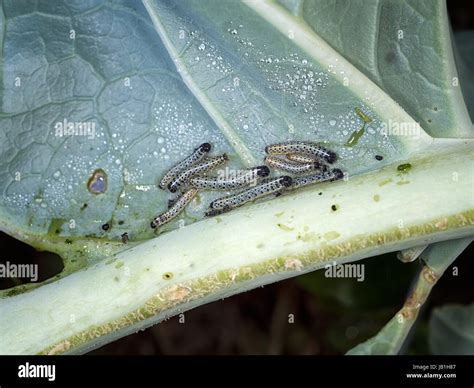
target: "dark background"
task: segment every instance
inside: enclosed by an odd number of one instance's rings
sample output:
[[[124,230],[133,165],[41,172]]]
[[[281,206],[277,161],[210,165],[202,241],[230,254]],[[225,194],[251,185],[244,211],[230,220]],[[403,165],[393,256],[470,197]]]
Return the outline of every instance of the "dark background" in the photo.
[[[128,336],[103,347],[89,354],[134,354],[139,355],[164,354],[168,355],[183,354],[191,355],[208,354],[343,354],[354,346],[376,334],[393,315],[402,307],[413,280],[420,267],[420,262],[405,264],[398,261],[396,254],[392,253],[358,262],[365,264],[365,282],[358,282],[354,279],[329,279],[320,271],[284,281],[203,306],[185,313],[185,323],[180,323],[177,316],[139,333]],[[458,268],[458,276],[454,276],[449,268],[434,289],[411,334],[403,354],[429,354],[428,337],[428,321],[433,309],[446,303],[472,303],[474,299],[472,284],[474,243],[452,264]],[[15,252],[15,257],[23,257],[22,261],[40,263],[43,278],[48,277],[61,269],[60,259],[51,254],[40,253],[0,232],[0,252]],[[474,1],[448,1],[448,7],[454,31],[474,28]],[[0,279],[0,289],[11,287],[16,283]],[[289,314],[294,315],[294,323],[288,323]]]

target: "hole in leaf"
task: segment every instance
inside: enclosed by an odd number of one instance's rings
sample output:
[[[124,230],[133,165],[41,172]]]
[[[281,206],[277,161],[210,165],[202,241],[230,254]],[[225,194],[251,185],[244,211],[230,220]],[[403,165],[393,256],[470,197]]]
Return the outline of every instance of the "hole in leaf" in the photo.
[[[0,257],[0,290],[8,289],[23,284],[42,282],[55,276],[62,272],[64,265],[61,257],[54,253],[44,251],[40,252],[29,245],[22,242],[4,233],[0,232],[0,249],[3,253]]]

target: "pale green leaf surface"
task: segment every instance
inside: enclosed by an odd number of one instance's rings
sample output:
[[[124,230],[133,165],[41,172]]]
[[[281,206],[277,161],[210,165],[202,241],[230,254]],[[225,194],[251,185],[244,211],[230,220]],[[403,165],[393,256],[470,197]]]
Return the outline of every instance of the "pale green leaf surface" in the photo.
[[[464,98],[470,114],[471,120],[474,121],[474,31],[471,30],[467,31],[461,31],[454,34],[455,50],[456,57],[461,85],[464,96]]]
[[[433,136],[446,137],[470,137],[470,122],[459,84],[456,64],[452,51],[449,24],[445,1],[423,0],[419,1],[379,0],[333,1],[317,0],[297,1],[285,0],[280,2],[307,22],[317,33],[388,93]]]
[[[230,166],[261,164],[265,145],[288,139],[315,139],[326,142],[340,154],[343,169],[352,175],[407,157],[407,151],[421,148],[430,139],[422,132],[410,138],[381,134],[382,123],[392,119],[410,123],[411,119],[385,94],[321,42],[321,49],[309,51],[304,30],[295,39],[280,32],[281,24],[241,2],[157,2],[152,16],[161,38],[157,36],[143,7],[132,2],[86,2],[76,6],[45,2],[3,3],[4,37],[3,83],[0,182],[2,193],[0,200],[3,229],[41,248],[71,255],[71,251],[88,258],[100,255],[106,245],[120,250],[120,235],[127,231],[132,242],[153,237],[149,224],[152,217],[166,208],[167,195],[156,188],[157,179],[172,165],[205,140],[214,144],[216,153],[227,152],[231,158]],[[95,136],[57,136],[56,126],[65,120],[72,122],[92,122],[95,126]],[[88,180],[99,167],[108,175],[108,188],[105,194],[91,194],[87,188]],[[358,106],[373,119],[355,148],[344,146],[351,134],[360,129],[362,122],[354,110]],[[200,219],[212,195],[205,193],[187,209],[184,219],[187,224]],[[348,87],[343,84],[345,71],[353,81]],[[101,225],[107,222],[113,227],[107,232],[102,231]],[[373,159],[376,153],[386,157],[382,163]],[[174,222],[162,230],[174,229],[178,224]],[[290,20],[290,27],[300,28],[296,21]],[[74,243],[74,250],[66,242],[66,238]]]
[[[108,240],[117,241],[122,233],[128,232],[131,241],[153,237],[148,222],[166,204],[167,196],[156,187],[158,176],[205,140],[216,144],[216,152],[233,152],[215,125],[184,85],[169,59],[141,3],[129,2],[81,2],[74,6],[59,2],[21,2],[5,1],[2,6],[4,29],[2,74],[3,88],[0,121],[0,187],[2,191],[0,206],[3,229],[40,247],[58,241],[57,249],[69,255],[72,247],[62,244],[66,237],[85,237],[95,242],[83,254],[89,256],[103,249]],[[56,136],[56,124],[65,120],[72,122],[92,122],[95,126],[94,136]],[[87,181],[98,167],[107,173],[108,188],[105,194],[95,195],[88,192]],[[106,233],[100,228],[106,221],[113,227]],[[70,39],[70,30],[75,30],[75,39]],[[193,220],[193,210],[186,219]],[[70,228],[70,220],[74,220],[74,227]]]

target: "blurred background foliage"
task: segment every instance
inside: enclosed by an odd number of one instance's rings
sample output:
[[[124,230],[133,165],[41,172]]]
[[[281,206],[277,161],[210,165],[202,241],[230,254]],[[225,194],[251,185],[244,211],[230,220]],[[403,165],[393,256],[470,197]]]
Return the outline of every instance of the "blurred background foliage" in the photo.
[[[297,277],[203,306],[170,319],[149,329],[116,341],[90,353],[100,355],[124,354],[135,355],[163,354],[167,355],[232,354],[285,354],[340,355],[376,334],[394,315],[402,306],[408,294],[413,281],[421,266],[419,261],[405,264],[397,260],[395,252],[357,262],[365,264],[365,278],[363,282],[346,278],[326,278],[324,270]],[[472,282],[474,271],[474,244],[471,244],[446,272],[435,287],[401,352],[405,354],[429,354],[447,345],[434,338],[435,342],[429,340],[429,330],[443,326],[442,316],[445,311],[440,307],[451,303],[467,305],[474,301]],[[39,280],[49,279],[63,269],[60,257],[47,252],[40,252],[0,232],[0,263],[10,262],[39,264]],[[474,1],[448,1],[448,7],[454,31],[474,29]],[[21,283],[11,279],[0,279],[0,289],[10,288]],[[466,342],[461,338],[460,343]]]

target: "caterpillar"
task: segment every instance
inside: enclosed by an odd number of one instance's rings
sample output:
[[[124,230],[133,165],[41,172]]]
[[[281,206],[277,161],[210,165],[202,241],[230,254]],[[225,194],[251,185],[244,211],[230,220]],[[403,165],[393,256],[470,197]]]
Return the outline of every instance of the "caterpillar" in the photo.
[[[172,179],[172,180],[168,185],[168,190],[173,193],[175,193],[181,185],[188,182],[190,178],[205,172],[213,169],[224,163],[228,158],[226,154],[215,157],[209,158],[198,164],[196,164],[189,168],[185,170]]]
[[[313,163],[321,160],[317,157],[318,156],[293,153],[289,153],[291,154],[286,154],[287,159],[296,162],[304,164],[309,163]],[[327,166],[323,165],[321,165],[325,167]]]
[[[212,217],[223,214],[231,210],[232,209],[228,206],[222,209],[212,209],[208,210],[205,214],[206,217]]]
[[[191,186],[199,189],[216,190],[231,190],[248,186],[256,183],[257,179],[263,177],[267,177],[270,173],[268,166],[258,166],[253,168],[244,171],[244,172],[237,175],[226,180],[220,177],[195,177],[190,179],[189,184]]]
[[[336,153],[322,146],[315,143],[309,142],[294,141],[294,142],[281,143],[270,145],[265,147],[265,152],[270,155],[277,155],[293,153],[299,153],[313,155],[317,156],[323,159],[330,164],[334,163],[337,159]]]
[[[304,164],[289,160],[286,160],[282,158],[277,156],[270,155],[265,158],[265,163],[271,167],[280,170],[294,174],[298,174],[307,173],[318,169],[322,169],[322,164],[316,161],[313,161],[309,163],[304,163]]]
[[[236,207],[270,194],[277,193],[286,188],[290,187],[292,184],[292,178],[288,176],[283,176],[270,180],[267,182],[251,188],[234,195],[217,199],[211,202],[210,207],[211,209],[220,210],[225,210]]]
[[[299,188],[310,184],[322,182],[327,181],[333,181],[342,179],[344,175],[342,171],[336,168],[329,171],[326,171],[316,174],[304,176],[293,178],[292,188]]]
[[[185,192],[180,196],[177,199],[169,209],[163,213],[158,216],[154,218],[150,225],[152,229],[162,225],[163,225],[169,222],[178,215],[195,196],[197,194],[198,190],[194,188],[191,188]]]
[[[211,143],[204,143],[195,149],[193,153],[181,162],[168,171],[163,177],[158,185],[161,189],[165,189],[172,180],[180,173],[185,170],[189,168],[201,160],[211,149]]]

